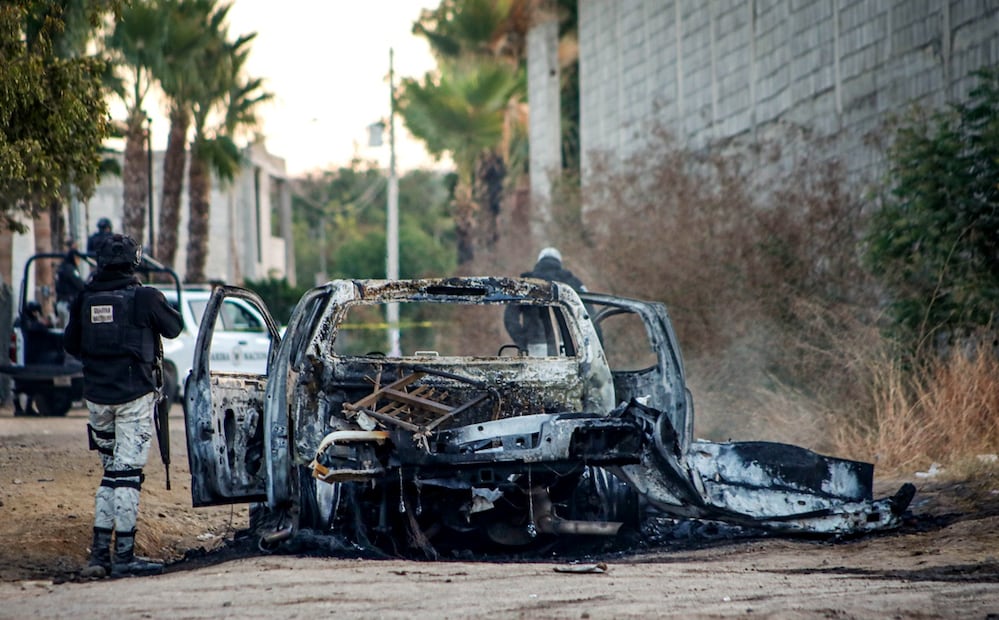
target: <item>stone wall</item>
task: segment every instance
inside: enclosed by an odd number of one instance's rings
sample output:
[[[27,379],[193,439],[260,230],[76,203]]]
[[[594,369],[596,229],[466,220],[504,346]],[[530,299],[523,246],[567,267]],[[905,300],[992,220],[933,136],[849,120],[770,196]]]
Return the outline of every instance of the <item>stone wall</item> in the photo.
[[[645,145],[652,127],[661,126],[694,149],[722,141],[756,141],[766,137],[780,140],[787,131],[831,138],[828,156],[842,158],[852,178],[867,178],[881,167],[879,152],[863,141],[867,135],[880,129],[885,119],[915,103],[936,107],[965,97],[974,83],[973,70],[999,63],[999,0],[579,0],[581,139],[584,177],[596,152],[604,152],[618,162]]]

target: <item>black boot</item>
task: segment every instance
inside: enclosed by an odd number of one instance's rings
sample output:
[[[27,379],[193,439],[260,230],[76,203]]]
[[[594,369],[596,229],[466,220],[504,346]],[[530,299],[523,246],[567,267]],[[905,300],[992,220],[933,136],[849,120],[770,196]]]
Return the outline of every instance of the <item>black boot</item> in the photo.
[[[111,575],[117,577],[132,575],[148,575],[161,573],[163,569],[163,564],[159,563],[134,555],[134,542],[135,530],[126,533],[116,532],[115,551]]]
[[[111,529],[94,527],[93,538],[88,565],[81,572],[81,577],[88,578],[103,578],[110,574],[112,570],[111,553],[110,549],[111,545],[112,533]]]

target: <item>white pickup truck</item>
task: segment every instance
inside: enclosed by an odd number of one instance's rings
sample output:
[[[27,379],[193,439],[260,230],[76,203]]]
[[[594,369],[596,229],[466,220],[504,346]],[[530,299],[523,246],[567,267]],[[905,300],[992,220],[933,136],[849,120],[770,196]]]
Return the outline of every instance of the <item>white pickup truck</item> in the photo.
[[[224,302],[216,320],[211,347],[211,362],[213,369],[223,372],[235,372],[265,374],[271,343],[263,317],[251,305],[240,299],[228,298]],[[184,321],[184,329],[176,339],[163,339],[165,387],[167,394],[175,400],[182,398],[184,381],[191,369],[200,324],[204,311],[212,292],[210,287],[186,287],[181,291],[182,303],[178,303],[177,290],[170,288],[161,289],[169,303],[180,312]]]

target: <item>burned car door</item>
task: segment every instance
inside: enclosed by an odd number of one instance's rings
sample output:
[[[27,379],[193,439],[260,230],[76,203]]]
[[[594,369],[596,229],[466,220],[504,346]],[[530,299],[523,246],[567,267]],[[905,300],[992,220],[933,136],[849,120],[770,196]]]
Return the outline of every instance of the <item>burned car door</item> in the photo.
[[[686,385],[679,346],[664,304],[582,292],[581,296],[597,332],[612,373],[616,403],[621,403],[635,400],[645,406],[665,412],[679,435],[681,447],[685,449],[692,439],[693,423],[690,395]]]
[[[185,384],[185,421],[191,479],[192,505],[198,506],[266,500],[264,433],[264,401],[268,375],[281,339],[278,327],[263,301],[253,292],[239,287],[221,286],[214,291],[205,309],[198,333],[191,372]],[[221,323],[220,315],[227,299],[238,299],[252,307],[264,320],[270,345],[264,372],[220,371],[211,369],[213,332]]]

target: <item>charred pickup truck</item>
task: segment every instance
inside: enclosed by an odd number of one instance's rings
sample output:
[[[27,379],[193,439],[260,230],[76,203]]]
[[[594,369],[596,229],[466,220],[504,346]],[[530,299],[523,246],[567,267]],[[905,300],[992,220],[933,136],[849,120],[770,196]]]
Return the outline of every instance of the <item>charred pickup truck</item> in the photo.
[[[693,408],[676,337],[663,304],[574,291],[566,285],[531,279],[472,277],[405,281],[339,280],[312,289],[301,298],[282,337],[259,297],[243,288],[220,287],[208,302],[186,391],[186,427],[194,506],[250,502],[251,525],[266,544],[276,544],[304,530],[325,532],[353,544],[393,553],[436,554],[446,549],[523,550],[565,536],[613,536],[649,512],[675,518],[709,520],[779,532],[831,535],[860,533],[896,527],[915,490],[907,483],[892,497],[872,499],[873,465],[824,456],[800,447],[768,442],[715,443],[693,439]],[[210,346],[214,317],[227,297],[243,298],[267,318],[271,342],[266,375],[212,371]],[[384,304],[400,303],[401,354],[385,354]],[[513,323],[520,327],[515,340],[504,327]]]

